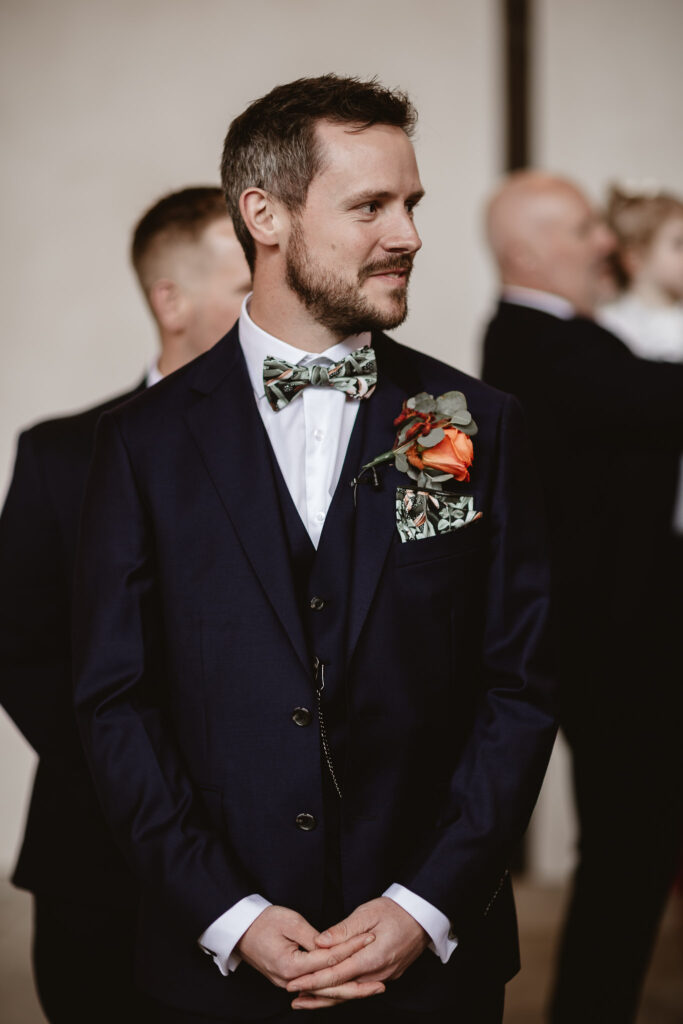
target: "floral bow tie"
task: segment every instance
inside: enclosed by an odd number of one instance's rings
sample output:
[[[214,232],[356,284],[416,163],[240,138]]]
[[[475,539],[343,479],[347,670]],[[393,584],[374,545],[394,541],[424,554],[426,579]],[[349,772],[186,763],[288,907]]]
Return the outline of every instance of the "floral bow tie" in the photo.
[[[268,355],[264,361],[263,376],[265,393],[272,408],[276,411],[283,409],[307,387],[331,387],[354,399],[370,398],[378,381],[375,352],[371,347],[365,346],[349,354],[343,361],[326,367],[318,365],[295,365]]]

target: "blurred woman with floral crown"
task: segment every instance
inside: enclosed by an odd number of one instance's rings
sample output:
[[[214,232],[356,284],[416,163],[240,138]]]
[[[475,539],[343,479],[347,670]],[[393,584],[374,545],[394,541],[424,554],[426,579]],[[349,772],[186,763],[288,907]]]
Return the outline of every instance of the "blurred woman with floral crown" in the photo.
[[[615,300],[602,307],[598,319],[610,330],[619,336],[638,357],[651,360],[683,362],[683,199],[670,193],[646,189],[632,192],[613,186],[608,196],[607,219],[619,242],[615,255],[615,274],[622,291]],[[683,535],[683,462],[682,458],[677,499],[673,515],[673,528],[676,533]]]

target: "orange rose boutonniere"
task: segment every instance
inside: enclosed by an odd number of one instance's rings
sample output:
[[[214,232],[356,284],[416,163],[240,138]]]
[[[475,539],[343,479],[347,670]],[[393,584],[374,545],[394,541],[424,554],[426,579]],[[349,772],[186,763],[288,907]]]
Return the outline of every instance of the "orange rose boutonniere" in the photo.
[[[363,467],[358,478],[367,470],[375,474],[377,465],[393,460],[397,469],[415,480],[419,489],[438,490],[446,482],[453,479],[462,482],[470,481],[469,471],[473,461],[473,446],[471,438],[477,433],[477,427],[468,409],[465,397],[460,391],[450,391],[436,398],[425,391],[404,401],[401,412],[393,424],[399,429],[392,450],[379,456]]]

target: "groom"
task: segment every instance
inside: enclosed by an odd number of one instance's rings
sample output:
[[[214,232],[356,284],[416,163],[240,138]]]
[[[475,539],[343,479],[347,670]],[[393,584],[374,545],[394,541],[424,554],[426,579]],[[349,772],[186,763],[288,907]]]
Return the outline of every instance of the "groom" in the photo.
[[[372,83],[328,75],[278,87],[248,108],[230,127],[222,159],[228,206],[255,278],[237,325],[213,350],[101,422],[83,518],[76,596],[76,704],[86,749],[106,814],[141,884],[137,974],[161,1022],[288,1020],[294,1009],[327,1009],[353,1020],[500,1022],[505,981],[518,969],[516,926],[507,864],[530,816],[554,737],[550,690],[542,655],[547,586],[535,487],[515,401],[381,334],[405,320],[407,284],[420,241],[412,218],[423,193],[410,137],[417,115],[405,96]]]

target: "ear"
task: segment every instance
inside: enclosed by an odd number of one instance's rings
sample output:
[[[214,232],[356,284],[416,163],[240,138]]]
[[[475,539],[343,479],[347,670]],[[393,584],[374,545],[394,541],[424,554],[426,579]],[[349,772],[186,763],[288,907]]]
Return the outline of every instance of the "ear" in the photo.
[[[149,292],[148,298],[154,315],[162,329],[169,333],[177,333],[183,330],[186,323],[188,308],[188,302],[187,298],[177,283],[169,279],[160,279],[153,284]]]
[[[286,211],[280,202],[263,189],[252,187],[245,190],[240,197],[239,204],[240,211],[248,230],[257,244],[268,247],[279,246],[284,239],[288,224]]]
[[[525,239],[518,239],[509,243],[506,252],[506,256],[508,265],[516,270],[520,270],[527,273],[536,271],[542,262],[540,255],[531,240]]]

